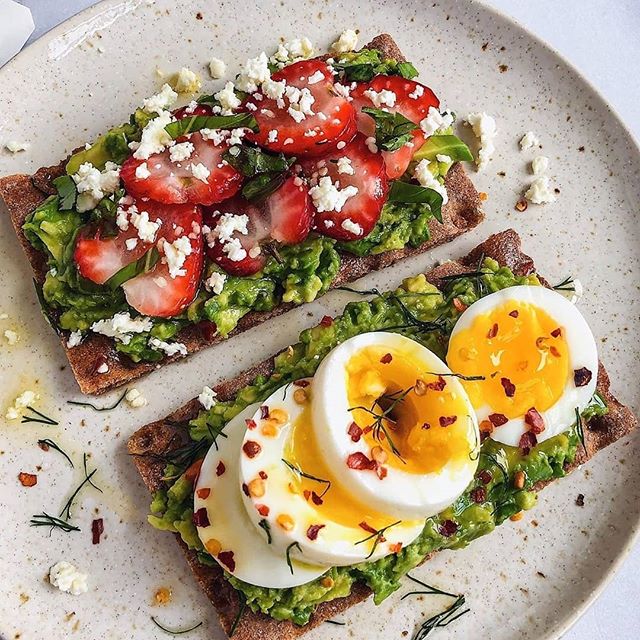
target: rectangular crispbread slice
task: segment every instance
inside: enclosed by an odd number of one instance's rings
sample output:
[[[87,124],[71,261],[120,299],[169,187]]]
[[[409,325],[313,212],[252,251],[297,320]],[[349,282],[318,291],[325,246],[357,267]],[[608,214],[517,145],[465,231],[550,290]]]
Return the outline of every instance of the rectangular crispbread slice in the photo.
[[[140,429],[128,440],[128,449],[149,491],[161,489],[164,464],[152,456],[164,453],[183,444],[188,437],[185,429],[175,425],[195,418],[202,408],[195,398],[163,420],[152,423]],[[290,622],[279,622],[265,615],[246,610],[237,627],[233,637],[237,640],[290,640],[368,597],[371,592],[365,585],[357,584],[350,596],[321,604],[305,627],[299,627]],[[589,460],[600,450],[631,432],[637,425],[637,418],[611,394],[609,387],[609,379],[604,367],[599,365],[597,389],[609,408],[605,416],[589,421],[584,430],[585,450],[581,447],[575,461],[567,467],[567,472]],[[520,239],[515,231],[508,230],[492,236],[459,261],[445,263],[426,274],[428,280],[434,284],[441,284],[441,277],[465,272],[476,266],[481,255],[492,258],[518,275],[530,274],[534,269],[534,263],[530,257],[522,253]],[[238,611],[239,603],[237,594],[224,577],[220,567],[208,567],[199,563],[195,553],[187,549],[179,535],[175,535],[196,578],[217,611],[222,627],[228,632]],[[222,401],[231,399],[258,375],[269,375],[273,370],[273,359],[264,361],[233,379],[222,383],[214,388]],[[538,490],[549,483],[543,482],[533,487]]]
[[[450,241],[481,223],[484,216],[480,206],[479,195],[461,165],[457,163],[450,169],[445,181],[450,201],[442,208],[443,225],[432,219],[430,225],[431,239],[418,247],[391,251],[382,254],[360,257],[341,253],[341,267],[331,287],[337,287],[361,277],[372,271],[387,267],[402,259],[422,253],[436,246]],[[157,363],[134,363],[118,356],[110,339],[97,334],[91,334],[80,345],[69,349],[66,344],[66,336],[61,336],[61,342],[81,391],[88,394],[100,394],[127,383],[157,368]],[[32,176],[21,174],[0,178],[0,206],[2,201],[33,269],[36,281],[43,283],[47,268],[43,254],[33,249],[22,232],[22,226],[29,213],[55,191],[51,181],[64,172],[66,160],[55,166],[42,168]],[[218,335],[212,335],[211,329],[190,325],[181,331],[174,340],[185,344],[189,354],[225,340]],[[229,337],[251,328],[292,308],[292,304],[282,304],[270,311],[250,313],[243,317]],[[405,59],[391,37],[384,34],[373,39],[366,47],[380,50],[384,57],[401,61]],[[107,373],[97,374],[97,368],[105,362],[110,366]],[[166,364],[180,356],[166,357],[161,364]]]

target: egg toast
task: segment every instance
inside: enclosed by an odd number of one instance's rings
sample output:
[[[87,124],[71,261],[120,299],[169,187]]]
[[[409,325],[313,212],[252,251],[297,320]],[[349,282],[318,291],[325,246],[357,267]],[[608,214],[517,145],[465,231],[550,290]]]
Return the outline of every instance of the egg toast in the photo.
[[[168,254],[159,259],[153,248],[145,252],[150,235],[155,239],[156,228],[153,221],[138,213],[134,202],[128,194],[119,201],[126,209],[122,234],[115,228],[105,234],[99,221],[96,237],[86,235],[84,230],[76,240],[75,235],[66,248],[67,252],[73,250],[72,288],[81,274],[79,301],[69,306],[69,298],[79,292],[75,289],[69,294],[67,279],[45,255],[46,235],[42,227],[33,227],[35,233],[24,235],[25,222],[31,221],[34,209],[45,207],[53,200],[54,207],[63,208],[60,184],[70,189],[71,197],[76,198],[74,206],[79,208],[80,197],[90,198],[92,180],[111,180],[111,169],[105,169],[100,175],[88,161],[75,173],[76,187],[65,172],[69,167],[66,160],[55,166],[42,168],[32,175],[14,175],[0,179],[0,196],[33,269],[35,283],[42,303],[48,296],[53,300],[63,301],[63,306],[43,306],[45,314],[60,336],[74,375],[83,393],[99,394],[133,380],[163,364],[223,340],[221,324],[202,317],[203,302],[212,298],[191,274],[201,268],[202,246],[195,248],[196,239],[194,230],[190,246],[178,246],[178,242],[187,239],[186,235],[174,241],[170,265]],[[372,251],[367,247],[360,248],[355,254],[343,251],[331,252],[332,277],[328,277],[317,292],[317,284],[312,295],[307,292],[291,294],[292,302],[285,296],[265,304],[266,298],[282,294],[273,292],[273,282],[267,278],[264,283],[267,288],[256,293],[253,310],[242,309],[239,320],[234,318],[227,335],[238,333],[285,312],[295,304],[307,301],[329,288],[339,286],[356,279],[373,270],[381,269],[407,257],[426,251],[432,247],[449,241],[479,224],[483,218],[479,196],[459,161],[446,168],[446,176],[442,180],[449,200],[441,208],[442,223],[433,218],[423,223],[420,233],[424,233],[423,241],[407,243],[401,248],[393,246],[388,250]],[[224,246],[217,246],[215,237],[208,249],[216,262],[231,271],[227,274],[209,263],[204,267],[212,271],[205,282],[216,291],[227,281],[231,280],[230,273],[239,267],[252,269],[251,259],[235,237]],[[315,224],[324,224],[326,233],[331,233],[342,242],[365,232],[364,226],[372,224],[376,219],[361,219],[357,222],[349,218],[343,219],[337,233],[334,220],[327,218],[325,192],[320,193],[326,186],[334,197],[338,192],[332,186],[331,182],[320,184],[326,177],[315,175],[327,170],[319,166],[309,169],[317,184],[319,208],[325,209]],[[130,191],[142,197],[146,203],[150,188],[154,190],[151,196],[171,200],[169,185],[148,179],[150,172],[147,163],[128,157],[119,176],[131,186]],[[102,284],[96,287],[95,282],[101,283],[116,268],[105,271],[114,255],[112,251],[114,243],[109,240],[115,229],[117,245],[123,232],[121,244],[126,243],[128,260],[135,254],[136,262],[126,265],[104,284],[117,279],[115,307],[113,294],[106,295]],[[192,197],[192,191],[197,192],[197,198],[210,202],[212,190],[229,189],[236,177],[225,175],[214,184],[201,163],[197,166],[199,179],[191,179],[192,190],[184,197]],[[404,58],[390,35],[379,35],[364,48],[390,63],[404,63]],[[198,210],[185,204],[173,205],[181,210],[172,212],[178,222],[173,224],[176,235],[183,228],[182,219],[190,222],[194,229],[205,229]],[[360,140],[359,156],[373,153],[371,149],[376,148],[371,136],[366,145]],[[351,164],[344,161],[341,166],[342,180],[347,180],[353,172]],[[193,118],[199,117],[200,110],[209,114],[211,106],[192,106]],[[79,164],[74,158],[90,156],[94,151],[77,150],[70,163]],[[301,188],[297,178],[290,177],[289,193]],[[127,301],[135,297],[139,305],[127,306],[121,291],[126,290]],[[128,125],[111,130],[116,133],[116,141],[125,136],[123,132]],[[280,261],[276,250],[270,266],[277,271]],[[433,188],[443,190],[436,179],[435,187],[422,190],[440,198]],[[108,197],[101,201],[110,209],[115,209],[115,193],[109,204]],[[170,238],[161,237],[157,244],[163,252]],[[298,233],[299,228],[288,221],[287,234]],[[170,274],[152,278],[157,269],[168,269]],[[124,322],[127,333],[118,334],[122,327],[116,327],[116,319]],[[75,196],[75,189],[82,182],[88,190]],[[120,255],[115,256],[116,265],[121,266],[124,248],[120,247]],[[421,89],[422,93],[415,93],[411,100],[419,101],[427,89]],[[194,149],[183,146],[189,142],[177,146],[188,155]],[[390,92],[383,90],[369,94],[377,98]],[[185,309],[185,303],[193,299],[199,287],[199,293],[192,305]],[[342,190],[345,197],[359,189],[352,187],[352,191]],[[189,117],[184,108],[173,113],[183,112],[180,117]],[[109,314],[101,308],[103,299],[109,310]],[[57,211],[48,211],[42,216],[57,215]],[[131,318],[134,309],[143,315]],[[137,114],[144,119],[149,119],[139,109]],[[192,311],[198,316],[197,321],[190,319]],[[172,151],[172,161],[177,163],[177,155]],[[368,207],[358,207],[357,212],[364,212]],[[325,64],[308,60],[304,64]],[[223,171],[232,172],[222,162]],[[401,76],[390,76],[397,83]],[[153,296],[147,294],[151,287],[155,292]],[[320,77],[317,70],[313,75],[315,80]],[[360,96],[364,105],[369,98]],[[228,312],[224,317],[227,321],[232,314]],[[221,230],[224,225],[220,222],[216,228]],[[83,204],[82,209],[96,204]],[[328,238],[325,242],[333,243],[335,239]],[[97,296],[91,299],[91,292],[96,292]],[[135,344],[135,356],[130,355]],[[281,233],[276,237],[285,241]],[[311,281],[304,274],[302,280]],[[273,144],[266,140],[258,143]],[[235,264],[230,257],[239,259]],[[174,116],[165,111],[169,119]],[[140,281],[140,286],[131,283]],[[110,318],[114,310],[119,311]],[[222,217],[232,215],[226,212]],[[113,341],[119,335],[119,342]],[[333,204],[337,211],[340,206]],[[236,222],[241,216],[235,215]],[[221,312],[216,319],[223,317]],[[130,353],[123,354],[123,349]]]
[[[601,363],[596,365],[597,355],[592,366],[597,369],[597,379],[583,368],[577,369],[571,383],[577,389],[584,388],[588,380],[593,385],[600,409],[606,406],[606,410],[583,413],[570,437],[562,441],[565,445],[572,438],[572,454],[558,456],[554,467],[539,475],[507,471],[499,464],[492,466],[498,453],[486,456],[489,460],[476,475],[472,484],[471,503],[484,503],[487,499],[492,526],[475,535],[482,535],[507,518],[533,505],[538,491],[555,478],[560,477],[586,462],[602,449],[630,433],[637,425],[637,418],[614,397],[609,388],[609,378]],[[367,573],[358,574],[362,579],[355,579],[346,597],[333,597],[307,610],[297,624],[289,620],[278,620],[259,611],[259,607],[243,607],[242,603],[250,592],[243,590],[242,584],[229,578],[218,564],[209,559],[199,543],[191,550],[182,538],[189,538],[179,521],[155,519],[157,528],[173,529],[176,524],[183,535],[176,533],[176,538],[196,578],[217,611],[223,630],[241,640],[254,640],[260,638],[294,638],[326,620],[330,619],[370,596],[373,591],[365,584]],[[157,492],[152,511],[167,510],[166,496],[158,502],[156,497],[166,489],[165,479],[168,471],[171,476],[182,473],[185,481],[199,487],[203,484],[197,479],[199,467],[192,461],[205,454],[203,449],[192,449],[193,457],[181,460],[182,467],[177,466],[177,459],[171,457],[171,451],[179,451],[182,456],[187,447],[194,445],[189,435],[189,422],[193,433],[203,435],[202,426],[208,424],[199,418],[203,414],[201,401],[196,398],[164,419],[143,427],[129,439],[128,448],[145,484],[151,492]],[[404,289],[396,290],[411,297],[411,291],[417,291],[412,283],[419,282],[428,295],[434,295],[434,290],[429,288],[431,284],[444,289],[454,281],[464,282],[472,296],[476,295],[474,286],[478,288],[476,300],[485,299],[490,290],[480,291],[480,286],[471,281],[478,277],[479,265],[488,265],[494,275],[499,273],[506,277],[503,290],[528,283],[547,286],[543,278],[536,274],[533,260],[522,252],[519,235],[511,229],[492,236],[461,259],[444,263],[426,274],[426,280],[422,279],[405,281]],[[244,372],[232,380],[228,380],[214,387],[220,409],[218,422],[209,422],[216,428],[225,423],[224,412],[240,393],[244,400],[241,406],[253,402],[264,403],[267,392],[255,394],[256,389],[264,389],[275,372],[282,377],[276,386],[287,382],[287,360],[300,358],[301,345],[296,345]],[[383,295],[374,290],[367,292],[374,301],[358,301],[350,304],[342,316],[334,320],[339,323],[338,332],[355,318],[376,316],[384,302]],[[457,539],[456,524],[450,520],[440,518],[431,545],[411,565],[428,560],[434,552],[447,547],[450,535],[458,543],[468,543],[474,536],[468,539]],[[529,410],[524,418],[526,429],[519,442],[522,460],[537,454],[535,433],[541,434],[535,411]],[[502,482],[523,492],[514,501],[510,498],[501,503],[499,499],[489,497],[491,483],[497,480],[501,469],[505,476]],[[331,333],[331,319],[323,319],[319,326],[302,335],[303,344],[309,345],[325,331]],[[411,325],[420,336],[420,331],[438,333],[437,322],[423,322],[422,326]],[[452,314],[463,313],[465,294],[453,298]],[[198,514],[187,509],[185,523],[190,526],[192,517],[197,528],[203,526]],[[488,421],[480,421],[480,434],[487,427],[486,436],[494,428],[494,424],[482,425]],[[506,419],[497,421],[498,413],[489,417],[498,425],[497,432]],[[341,573],[329,573],[332,583]],[[494,338],[496,330],[490,328],[488,339]],[[185,500],[193,500],[193,487]],[[506,396],[511,395],[503,378]],[[246,491],[247,499],[255,494],[251,491]],[[313,536],[306,535],[314,540],[318,532],[314,529]],[[382,594],[384,598],[397,584]],[[511,318],[517,318],[518,314],[510,311]],[[388,353],[380,362],[389,361]],[[250,431],[253,425],[248,420],[247,427]],[[378,471],[381,467],[374,465],[370,468]],[[397,325],[385,328],[398,330]],[[444,386],[443,378],[437,378],[442,384],[440,388]],[[542,444],[558,442],[551,439]],[[190,465],[185,473],[183,465]],[[448,425],[441,420],[440,427]],[[395,551],[401,554],[400,545]],[[551,335],[561,335],[556,330]],[[224,472],[224,466],[216,472]],[[166,467],[169,460],[173,466]],[[179,518],[176,511],[172,517]],[[473,309],[472,300],[468,308]]]

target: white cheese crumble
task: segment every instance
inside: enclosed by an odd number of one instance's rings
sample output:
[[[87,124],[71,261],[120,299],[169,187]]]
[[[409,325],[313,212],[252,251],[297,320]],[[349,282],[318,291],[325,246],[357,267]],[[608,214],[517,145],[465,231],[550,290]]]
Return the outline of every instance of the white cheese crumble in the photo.
[[[149,213],[145,210],[138,212],[137,207],[131,206],[128,211],[131,222],[136,229],[138,237],[143,241],[151,243],[155,241],[156,234],[161,224],[160,218],[154,222],[149,220]],[[117,219],[118,227],[120,224]]]
[[[235,88],[233,82],[229,81],[225,85],[223,89],[214,94],[214,96],[220,103],[223,115],[230,115],[234,110],[240,106],[241,100],[236,95],[234,89]]]
[[[170,277],[173,278],[186,275],[186,270],[182,268],[187,258],[192,252],[191,242],[187,236],[183,235],[175,240],[171,243],[165,241],[162,245],[162,250],[164,254],[162,261],[167,264]]]
[[[446,111],[441,112],[433,106],[431,106],[428,111],[427,116],[420,122],[420,126],[423,132],[428,136],[430,136],[441,130],[446,129],[452,125],[454,120],[453,116],[450,112]]]
[[[571,293],[569,298],[571,303],[576,304],[582,297],[584,293],[584,289],[582,283],[578,278],[573,278],[573,285],[574,289]]]
[[[434,190],[442,196],[442,205],[446,204],[448,201],[448,195],[445,186],[437,180],[429,168],[430,161],[426,159],[422,159],[416,166],[414,172],[414,178],[419,182],[421,186]]]
[[[148,123],[144,128],[141,135],[141,139],[134,152],[133,156],[138,159],[148,159],[151,155],[162,152],[166,147],[174,144],[173,140],[164,128],[173,120],[172,114],[167,111],[158,111],[159,115]]]
[[[554,202],[556,198],[550,187],[549,176],[540,176],[533,181],[525,193],[524,196],[527,200],[534,204],[545,204]]]
[[[375,137],[368,137],[365,139],[365,143],[368,149],[371,153],[377,153],[378,151],[378,146],[377,146]]]
[[[4,331],[4,336],[10,346],[12,346],[16,345],[19,341],[19,335],[15,331],[8,329]]]
[[[207,167],[202,163],[190,164],[191,173],[195,178],[205,183],[206,183],[211,173]]]
[[[258,90],[258,86],[270,77],[269,62],[267,55],[262,51],[257,57],[247,60],[242,69],[236,81],[236,85],[239,90],[249,93],[253,93]]]
[[[222,291],[227,278],[226,274],[214,271],[205,281],[205,285],[206,289],[215,294],[220,294]]]
[[[137,179],[146,179],[150,177],[151,173],[148,167],[147,162],[144,162],[138,166],[135,171],[135,175]]]
[[[421,85],[416,85],[414,91],[408,94],[408,97],[412,99],[416,100],[421,97],[424,93],[424,87]]]
[[[226,63],[222,60],[218,58],[213,57],[210,61],[208,66],[210,75],[214,79],[220,79],[225,75],[226,71]]]
[[[4,320],[9,318],[9,315],[5,312],[0,312],[0,320]]]
[[[356,48],[358,41],[358,36],[355,30],[347,29],[342,32],[338,40],[331,45],[331,50],[337,53],[344,53],[352,51]]]
[[[355,175],[355,171],[352,165],[351,159],[347,156],[343,156],[338,159],[336,165],[339,174]]]
[[[131,388],[133,389],[128,390],[125,396],[125,399],[129,405],[133,408],[140,408],[145,406],[148,404],[148,400],[135,388]]]
[[[358,188],[352,185],[348,186],[343,189],[339,189],[331,180],[330,176],[320,177],[317,185],[311,188],[309,192],[313,201],[313,203],[318,212],[333,211],[340,212],[349,198],[355,196],[358,192]]]
[[[223,245],[223,253],[227,254],[228,258],[232,261],[239,262],[246,258],[247,254],[246,250],[242,246],[239,239],[233,238]]]
[[[170,149],[170,160],[175,163],[183,161],[189,158],[192,154],[195,148],[192,142],[186,141],[175,145]]]
[[[524,151],[531,149],[531,148],[539,146],[540,142],[536,134],[531,131],[527,131],[521,139],[519,143],[521,150]]]
[[[245,214],[240,215],[231,213],[224,213],[219,218],[215,227],[212,232],[213,236],[223,243],[227,242],[232,239],[233,233],[238,232],[244,235],[248,235],[248,230],[247,226],[249,222],[249,217]]]
[[[342,221],[341,226],[344,230],[354,234],[354,235],[359,236],[362,234],[363,231],[362,226],[348,218]]]
[[[104,374],[108,372],[109,371],[109,367],[107,363],[103,362],[96,370],[96,372],[100,374]]]
[[[308,77],[307,82],[310,86],[311,85],[315,84],[324,80],[324,74],[319,70],[318,70]]]
[[[394,107],[397,97],[395,93],[386,89],[384,89],[379,92],[372,89],[368,89],[363,94],[369,98],[376,108],[389,107]]]
[[[278,136],[278,131],[274,129],[270,130],[267,137],[267,141],[271,143],[275,142],[277,140]]]
[[[81,572],[72,564],[62,560],[51,567],[49,573],[49,583],[53,586],[64,592],[74,595],[79,595],[88,591],[87,578],[87,574]]]
[[[202,406],[205,410],[209,410],[215,405],[216,401],[217,393],[207,386],[204,386],[202,392],[198,395],[198,400]]]
[[[190,94],[195,93],[200,90],[202,83],[200,77],[194,72],[186,67],[182,67],[178,73],[172,78],[173,89],[180,94]]]
[[[69,336],[66,343],[68,348],[73,348],[77,346],[81,343],[83,339],[83,335],[81,331],[72,331]]]
[[[146,317],[141,317],[131,318],[130,312],[121,312],[115,314],[112,318],[100,320],[93,323],[90,328],[93,332],[117,339],[125,345],[130,343],[132,333],[140,333],[150,331],[153,325],[151,319]]]
[[[534,175],[541,175],[547,172],[550,162],[548,157],[544,156],[538,156],[533,159],[531,165],[532,171]]]
[[[5,144],[5,148],[9,151],[14,154],[19,152],[28,150],[30,147],[30,143],[21,142],[14,140],[10,140]]]
[[[81,164],[76,173],[71,176],[76,185],[78,196],[76,204],[76,208],[80,212],[88,211],[94,208],[102,198],[115,192],[119,185],[119,175],[120,167],[112,162],[107,162],[102,172],[90,163],[86,162]]]
[[[435,159],[439,162],[445,163],[450,165],[453,161],[451,157],[445,154],[437,154]]]
[[[31,390],[26,390],[15,398],[13,405],[8,408],[5,417],[8,420],[14,420],[20,417],[23,409],[35,403],[39,399],[39,395],[35,392]]]
[[[472,128],[474,134],[479,141],[480,146],[476,162],[479,172],[486,167],[491,157],[495,151],[495,139],[497,132],[495,120],[493,117],[484,112],[479,113],[472,113],[467,116],[466,121]]]
[[[162,87],[159,93],[143,100],[143,110],[150,114],[156,113],[159,114],[173,105],[178,98],[178,94],[174,91],[170,85],[165,83]]]
[[[125,242],[126,250],[131,251],[135,249],[138,243],[138,238],[127,238]]]
[[[155,349],[163,351],[168,356],[173,356],[177,354],[184,356],[188,354],[186,346],[183,344],[178,342],[170,343],[166,342],[152,336],[149,341],[149,346]]]

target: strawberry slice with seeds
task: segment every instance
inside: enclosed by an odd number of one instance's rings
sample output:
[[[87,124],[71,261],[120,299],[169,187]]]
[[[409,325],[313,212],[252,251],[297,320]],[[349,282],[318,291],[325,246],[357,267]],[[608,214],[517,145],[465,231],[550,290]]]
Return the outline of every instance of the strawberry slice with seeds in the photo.
[[[187,117],[200,116],[209,116],[213,115],[213,110],[211,106],[206,104],[197,104],[193,106],[189,105],[174,110],[173,115],[177,121]]]
[[[214,140],[204,139],[202,133],[196,132],[182,138],[178,145],[190,144],[192,148],[187,156],[188,147],[181,147],[186,152],[178,155],[174,149],[169,148],[158,154],[153,154],[146,160],[130,157],[123,164],[120,175],[127,193],[135,197],[151,199],[165,204],[188,203],[209,205],[220,202],[234,195],[239,189],[243,179],[241,174],[224,160],[223,156],[230,146],[224,141],[216,145]]]

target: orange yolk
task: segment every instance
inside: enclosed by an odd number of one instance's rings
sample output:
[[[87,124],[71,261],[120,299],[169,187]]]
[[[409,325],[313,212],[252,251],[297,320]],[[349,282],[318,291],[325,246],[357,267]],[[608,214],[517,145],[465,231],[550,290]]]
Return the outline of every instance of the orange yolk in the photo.
[[[522,416],[532,407],[543,412],[555,404],[562,395],[570,375],[569,353],[564,329],[541,308],[521,301],[511,301],[493,309],[489,313],[476,317],[470,327],[455,334],[450,342],[447,357],[448,364],[453,371],[468,376],[486,376],[482,381],[462,381],[474,407],[478,409],[488,405],[493,412],[512,418]]]
[[[370,346],[362,350],[350,358],[346,368],[346,382],[350,407],[357,408],[351,411],[353,420],[361,429],[374,459],[382,447],[384,464],[413,474],[426,474],[440,471],[447,464],[463,464],[469,460],[469,455],[475,444],[467,402],[453,388],[451,377],[441,377],[428,371],[417,355],[410,350],[389,352],[385,347]]]

